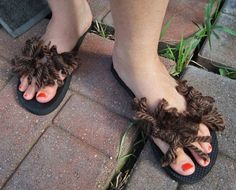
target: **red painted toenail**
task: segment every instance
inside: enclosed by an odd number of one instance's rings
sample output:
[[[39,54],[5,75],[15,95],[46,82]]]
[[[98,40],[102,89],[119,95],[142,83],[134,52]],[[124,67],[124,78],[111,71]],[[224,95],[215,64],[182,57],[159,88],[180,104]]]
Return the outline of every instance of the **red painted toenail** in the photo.
[[[189,163],[184,164],[182,166],[182,170],[185,171],[186,171],[193,167],[193,165]]]
[[[29,94],[24,94],[24,97],[27,97],[28,95]]]
[[[20,90],[22,87],[22,85],[20,85],[19,88]]]
[[[212,150],[212,146],[210,144],[208,147],[208,151],[211,151]]]
[[[46,98],[47,97],[45,93],[41,92],[42,93],[39,93],[37,97],[42,98]]]
[[[205,166],[208,162],[208,160],[204,160],[204,164]]]

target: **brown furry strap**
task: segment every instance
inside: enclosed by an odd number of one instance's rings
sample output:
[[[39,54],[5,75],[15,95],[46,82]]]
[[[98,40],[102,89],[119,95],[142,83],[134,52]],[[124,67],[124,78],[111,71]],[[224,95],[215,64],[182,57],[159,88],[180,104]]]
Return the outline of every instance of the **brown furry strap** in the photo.
[[[217,109],[213,106],[214,100],[212,97],[207,96],[203,96],[201,93],[190,86],[187,86],[186,81],[178,81],[177,91],[186,98],[187,108],[183,113],[178,113],[176,108],[168,108],[168,102],[164,99],[161,100],[154,111],[151,111],[148,106],[146,98],[140,98],[142,99],[135,98],[133,104],[133,108],[135,111],[135,115],[134,119],[139,121],[141,127],[143,127],[147,134],[155,138],[159,138],[164,141],[170,145],[169,149],[162,159],[162,166],[166,166],[174,162],[177,156],[175,152],[177,148],[190,148],[204,160],[208,159],[208,155],[190,143],[197,142],[211,142],[211,136],[198,136],[199,124],[202,123],[206,125],[210,130],[221,131],[225,128],[225,123],[223,117],[218,113]]]
[[[63,80],[61,80],[59,73],[66,76],[71,74],[78,66],[78,63],[75,52],[67,52],[59,54],[55,45],[50,47],[50,43],[44,46],[44,41],[37,37],[33,37],[33,38],[26,41],[25,46],[22,52],[22,56],[16,56],[12,61],[13,68],[12,70],[20,76],[27,76],[30,84],[33,78],[35,79],[37,87],[39,88],[43,86],[47,86],[54,85],[56,81],[60,87],[63,85]]]

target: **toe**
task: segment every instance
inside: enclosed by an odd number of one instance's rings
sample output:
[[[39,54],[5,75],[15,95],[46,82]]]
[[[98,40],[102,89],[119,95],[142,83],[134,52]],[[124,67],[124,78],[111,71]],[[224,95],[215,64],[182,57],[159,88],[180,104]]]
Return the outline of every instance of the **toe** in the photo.
[[[36,97],[37,101],[41,103],[46,103],[53,99],[55,97],[57,90],[58,86],[57,84],[53,86],[48,86],[40,89],[37,94]]]
[[[36,85],[34,80],[32,80],[32,82],[27,88],[25,91],[23,97],[24,95],[24,99],[29,100],[33,99],[34,95],[35,97],[36,89]]]
[[[206,160],[203,159],[196,153],[191,149],[189,149],[191,153],[194,157],[198,164],[204,167],[208,166],[210,162],[210,159]],[[203,148],[202,147],[199,143],[193,143],[191,144],[197,147],[197,148],[204,152]]]
[[[173,163],[170,165],[172,169],[173,169],[178,173],[182,175],[187,176],[193,174],[195,170],[195,166],[193,162],[190,157],[186,154],[182,148],[178,148],[176,152],[177,156],[175,163]]]
[[[25,92],[29,85],[28,84],[28,76],[22,76],[20,79],[19,91],[24,92]]]
[[[203,124],[200,124],[200,126],[198,134],[200,136],[210,136],[210,132],[208,128]],[[200,144],[205,153],[210,153],[212,151],[212,147],[210,143],[205,142],[201,142],[198,144]]]
[[[179,148],[176,152],[177,156],[176,161],[174,163],[170,164],[170,167],[176,172],[182,175],[187,176],[193,174],[195,170],[195,166],[193,162],[189,156],[182,150],[184,149]],[[156,138],[155,137],[154,141],[164,154],[165,153],[166,153],[169,147],[170,146],[161,140]]]
[[[55,97],[58,87],[58,85],[56,81],[55,80],[55,85],[51,86],[47,86],[40,89],[37,94],[36,97],[37,101],[41,103],[46,103],[50,101]],[[67,77],[61,73],[61,71],[58,73],[61,80],[63,80]]]

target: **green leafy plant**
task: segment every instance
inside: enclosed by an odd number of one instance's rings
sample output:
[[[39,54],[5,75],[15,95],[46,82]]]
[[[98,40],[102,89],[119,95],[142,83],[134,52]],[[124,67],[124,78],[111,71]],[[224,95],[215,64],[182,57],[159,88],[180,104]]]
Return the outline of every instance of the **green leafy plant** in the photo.
[[[171,75],[175,77],[178,77],[183,71],[186,66],[189,62],[195,50],[199,45],[201,41],[207,37],[208,39],[209,45],[211,49],[211,34],[213,34],[218,40],[219,38],[219,34],[218,36],[217,31],[222,31],[230,34],[234,36],[236,36],[236,31],[233,30],[227,27],[220,25],[215,25],[214,22],[219,16],[220,14],[219,9],[222,1],[220,0],[210,0],[210,2],[206,5],[204,15],[204,23],[201,25],[194,23],[199,29],[194,35],[186,39],[181,38],[180,42],[174,47],[172,47],[172,48],[168,46],[163,50],[159,52],[160,54],[161,55],[172,60],[176,62],[176,64],[175,68],[171,71]],[[214,11],[215,9],[215,13],[212,15]]]
[[[109,38],[110,35],[107,29],[107,26],[100,23],[96,20],[95,23],[94,27],[99,36],[103,37],[104,38]]]
[[[131,122],[127,128],[121,139],[119,147],[118,156],[118,160],[122,159],[127,158],[130,156],[136,156],[132,154],[122,155],[122,151],[124,148],[125,144],[125,140],[130,129],[134,126],[136,125],[132,122]]]
[[[236,78],[236,69],[229,67],[225,66],[213,65],[218,68],[219,72],[220,75],[223,76],[230,78],[235,80]]]

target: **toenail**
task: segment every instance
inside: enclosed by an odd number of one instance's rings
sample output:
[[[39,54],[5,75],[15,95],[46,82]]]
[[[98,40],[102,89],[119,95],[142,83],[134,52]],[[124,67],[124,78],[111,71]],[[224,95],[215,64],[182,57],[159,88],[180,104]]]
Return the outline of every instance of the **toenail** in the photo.
[[[194,166],[192,164],[188,163],[182,165],[182,170],[185,171],[186,171],[192,168]]]
[[[208,162],[208,160],[204,160],[204,164],[205,166]]]
[[[212,150],[212,146],[210,144],[208,147],[208,151],[211,151]]]
[[[29,94],[24,94],[24,97],[27,97],[28,95]]]
[[[46,98],[47,97],[45,93],[41,92],[42,93],[39,93],[37,97],[42,98]]]
[[[20,85],[19,88],[20,90],[22,87],[22,85]]]

